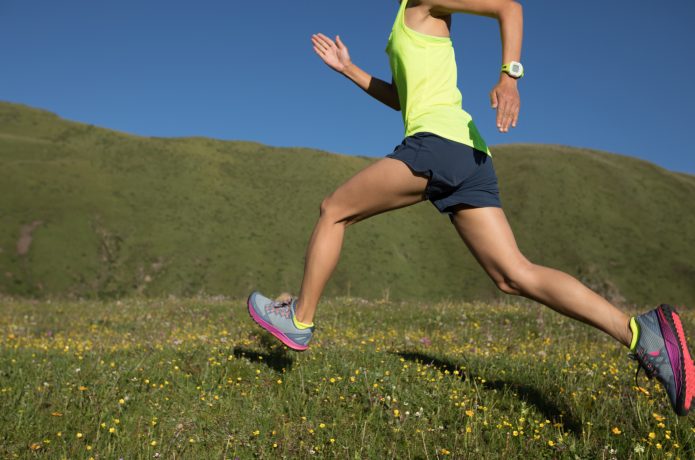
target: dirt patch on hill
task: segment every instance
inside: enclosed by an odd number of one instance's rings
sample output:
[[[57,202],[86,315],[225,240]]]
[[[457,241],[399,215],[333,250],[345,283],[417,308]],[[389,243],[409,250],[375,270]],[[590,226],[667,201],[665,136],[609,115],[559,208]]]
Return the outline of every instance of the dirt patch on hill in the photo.
[[[25,256],[28,252],[30,248],[32,241],[32,237],[34,230],[38,227],[44,222],[40,220],[36,220],[31,223],[22,226],[20,230],[20,236],[17,242],[16,247],[16,251],[19,256]]]

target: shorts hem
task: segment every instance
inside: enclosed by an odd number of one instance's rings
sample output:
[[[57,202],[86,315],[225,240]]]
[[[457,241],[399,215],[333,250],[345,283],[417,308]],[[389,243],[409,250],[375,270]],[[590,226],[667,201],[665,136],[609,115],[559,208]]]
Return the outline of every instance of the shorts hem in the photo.
[[[427,179],[427,184],[423,192],[427,200],[431,200],[430,195],[430,188],[434,174],[433,170],[429,168],[419,168],[414,165],[415,159],[407,157],[402,157],[397,153],[392,153],[387,155],[384,157],[395,159],[400,161],[404,163],[410,169],[413,174]]]
[[[487,198],[485,199],[478,199],[470,198],[468,199],[461,198],[453,200],[443,200],[440,202],[432,202],[441,214],[454,214],[452,208],[458,205],[465,205],[477,208],[488,207],[494,207],[503,208],[500,198],[494,199]]]

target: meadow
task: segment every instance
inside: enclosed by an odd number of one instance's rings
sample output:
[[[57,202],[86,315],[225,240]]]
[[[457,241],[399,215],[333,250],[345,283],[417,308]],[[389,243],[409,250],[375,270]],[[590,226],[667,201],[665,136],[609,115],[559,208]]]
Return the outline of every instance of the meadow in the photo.
[[[691,418],[674,416],[661,387],[641,374],[635,382],[636,362],[628,359],[626,350],[604,334],[534,303],[515,299],[490,304],[458,301],[417,302],[336,297],[322,300],[316,319],[317,330],[310,350],[300,353],[287,349],[250,320],[243,297],[135,298],[108,301],[0,299],[0,458],[132,459],[137,458],[245,459],[250,458],[431,459],[454,458],[548,458],[589,459],[694,458],[695,428]],[[691,338],[695,316],[685,307],[680,312]]]

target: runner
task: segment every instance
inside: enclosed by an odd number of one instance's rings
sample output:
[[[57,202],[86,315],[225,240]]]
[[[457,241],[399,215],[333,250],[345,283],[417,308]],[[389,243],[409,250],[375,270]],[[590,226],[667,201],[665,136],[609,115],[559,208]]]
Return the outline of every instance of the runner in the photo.
[[[467,13],[497,18],[502,38],[502,61],[498,82],[490,92],[491,106],[497,110],[497,129],[504,134],[517,124],[520,102],[517,84],[524,74],[520,61],[523,23],[522,6],[513,0],[402,0],[386,46],[393,78],[390,84],[369,75],[352,62],[347,47],[337,35],[335,41],[321,33],[312,36],[314,51],[332,69],[348,78],[373,97],[402,114],[405,131],[404,139],[391,153],[360,171],[322,200],[320,215],[307,248],[304,275],[299,296],[273,300],[254,290],[248,298],[249,313],[256,322],[293,350],[306,350],[315,330],[313,319],[322,292],[338,261],[346,227],[372,216],[428,200],[443,214],[447,214],[459,235],[485,271],[503,292],[535,300],[562,314],[602,330],[630,349],[629,354],[650,377],[656,377],[665,388],[674,411],[680,416],[688,413],[695,390],[695,372],[679,316],[671,306],[663,304],[653,310],[632,318],[568,274],[530,262],[519,250],[501,204],[492,155],[468,113],[461,108],[462,97],[457,85],[457,69],[450,33],[451,13]]]

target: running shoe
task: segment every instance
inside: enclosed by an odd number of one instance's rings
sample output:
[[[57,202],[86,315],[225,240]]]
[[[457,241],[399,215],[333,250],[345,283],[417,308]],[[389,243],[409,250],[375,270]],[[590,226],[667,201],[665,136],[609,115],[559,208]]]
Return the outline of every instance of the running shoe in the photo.
[[[250,294],[247,302],[249,312],[253,320],[266,330],[272,334],[290,348],[297,351],[303,351],[307,349],[315,328],[313,325],[307,328],[301,329],[295,326],[294,320],[297,298],[292,297],[280,300],[272,300],[264,296],[259,291],[255,291]]]
[[[631,318],[630,324],[633,334],[637,333],[637,341],[633,340],[629,357],[639,362],[635,378],[641,368],[645,370],[648,378],[656,377],[659,382],[663,385],[668,395],[671,406],[677,415],[682,416],[687,415],[691,407],[691,402],[695,394],[695,369],[688,349],[682,324],[679,316],[673,307],[663,304],[655,309],[641,315]]]

